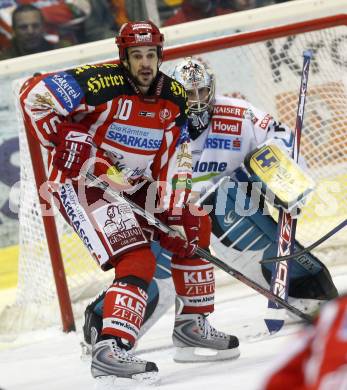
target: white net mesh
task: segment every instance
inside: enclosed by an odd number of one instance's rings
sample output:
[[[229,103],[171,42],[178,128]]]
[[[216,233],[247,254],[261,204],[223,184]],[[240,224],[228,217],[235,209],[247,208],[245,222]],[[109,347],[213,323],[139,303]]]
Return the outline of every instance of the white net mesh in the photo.
[[[317,183],[317,189],[305,209],[298,226],[298,238],[305,246],[315,241],[347,217],[347,175],[346,171],[347,161],[347,27],[334,27],[327,29],[202,54],[197,56],[209,64],[216,74],[218,93],[242,96],[255,106],[269,112],[276,118],[294,128],[296,115],[303,49],[312,49],[314,53],[309,77],[301,151],[305,158],[310,172]],[[21,184],[19,280],[16,303],[1,314],[0,333],[18,332],[24,329],[34,329],[61,322],[45,235],[41,217],[25,134],[21,124],[20,134]],[[89,255],[73,232],[63,222],[61,217],[57,216],[56,221],[74,313],[78,317],[84,307],[84,299],[92,296],[112,278],[113,272],[104,273],[97,269]],[[319,248],[316,253],[324,262],[343,262],[346,257],[347,228],[335,235]],[[173,61],[164,63],[163,70],[168,72]]]

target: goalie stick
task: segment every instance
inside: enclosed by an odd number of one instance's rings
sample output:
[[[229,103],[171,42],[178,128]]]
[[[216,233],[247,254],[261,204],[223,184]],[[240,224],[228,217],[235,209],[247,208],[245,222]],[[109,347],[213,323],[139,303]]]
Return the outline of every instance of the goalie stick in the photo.
[[[347,225],[347,219],[346,219],[338,225],[323,236],[315,242],[309,246],[299,251],[292,254],[280,257],[274,257],[261,260],[260,261],[261,264],[273,263],[274,262],[279,262],[283,260],[291,260],[302,256],[309,252],[310,252],[325,241],[331,237]]]
[[[216,266],[256,291],[266,297],[267,299],[275,301],[276,303],[307,322],[313,322],[313,317],[304,313],[278,296],[272,293],[271,291],[264,288],[256,282],[249,278],[226,263],[211,254],[207,251],[199,247],[195,250],[195,254],[209,261]],[[146,211],[134,202],[124,196],[116,191],[112,190],[107,183],[101,180],[90,172],[87,172],[83,177],[91,181],[91,184],[103,190],[107,194],[116,199],[122,200],[127,202],[135,213],[147,219],[147,221],[155,226],[163,232],[168,233],[174,230],[162,222],[150,213]]]
[[[304,51],[303,56],[304,58],[301,76],[301,81],[297,112],[292,155],[293,160],[297,162],[299,156],[301,136],[303,121],[310,61],[312,55],[312,51]],[[278,257],[289,255],[292,253],[293,249],[297,220],[289,213],[280,208],[278,224],[278,249],[277,253]],[[281,298],[286,302],[288,298],[290,265],[287,260],[282,260],[274,264],[272,274],[270,289],[273,294]],[[271,334],[279,331],[284,326],[284,319],[279,317],[278,309],[283,309],[273,300],[268,300],[268,306],[269,318],[264,319],[266,326]]]

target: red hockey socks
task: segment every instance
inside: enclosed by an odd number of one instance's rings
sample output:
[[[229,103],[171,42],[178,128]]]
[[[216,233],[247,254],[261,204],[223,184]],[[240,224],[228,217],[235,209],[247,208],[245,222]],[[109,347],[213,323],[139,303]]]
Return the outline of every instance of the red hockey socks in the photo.
[[[173,256],[171,265],[172,271],[172,277],[174,282],[177,295],[182,299],[184,306],[182,313],[200,313],[198,314],[214,312],[214,294],[215,288],[214,267],[208,262],[199,258],[180,258]]]
[[[104,302],[103,323],[102,335],[109,335],[116,336],[127,339],[132,345],[134,345],[142,325],[147,303],[147,293],[139,287],[122,282],[116,282],[107,290]]]

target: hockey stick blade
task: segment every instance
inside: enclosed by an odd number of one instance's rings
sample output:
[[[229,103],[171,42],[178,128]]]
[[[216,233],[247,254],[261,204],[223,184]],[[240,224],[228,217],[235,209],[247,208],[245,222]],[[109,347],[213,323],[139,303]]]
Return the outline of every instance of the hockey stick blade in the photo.
[[[344,227],[347,225],[347,219],[341,223],[327,233],[318,240],[309,246],[301,250],[290,255],[275,257],[264,259],[259,261],[260,264],[266,264],[275,262],[279,262],[283,260],[292,260],[296,258],[304,255],[314,249],[325,241],[331,237]]]
[[[272,293],[271,291],[264,288],[256,282],[246,276],[215,256],[214,256],[208,251],[198,247],[195,252],[195,254],[207,260],[238,280],[256,291],[268,299],[273,301],[310,324],[313,321],[313,317],[304,313],[300,310],[286,301]],[[116,199],[121,199],[129,204],[135,213],[145,218],[152,224],[165,233],[168,233],[175,230],[165,224],[153,215],[142,208],[132,201],[116,191],[110,188],[108,184],[89,172],[87,172],[83,177],[90,180],[92,185],[98,187],[106,192],[107,194]]]

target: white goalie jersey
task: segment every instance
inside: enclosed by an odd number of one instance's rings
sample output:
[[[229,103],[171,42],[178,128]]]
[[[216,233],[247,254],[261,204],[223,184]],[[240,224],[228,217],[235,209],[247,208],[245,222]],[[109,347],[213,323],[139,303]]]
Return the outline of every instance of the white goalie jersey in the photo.
[[[196,139],[191,142],[192,147],[193,165],[193,191],[203,193],[210,185],[215,183],[223,176],[229,175],[242,164],[246,155],[267,140],[272,139],[281,147],[285,149],[290,153],[293,141],[293,134],[287,126],[275,121],[271,115],[260,110],[254,107],[247,101],[239,99],[222,96],[216,96],[212,117],[206,130]]]

